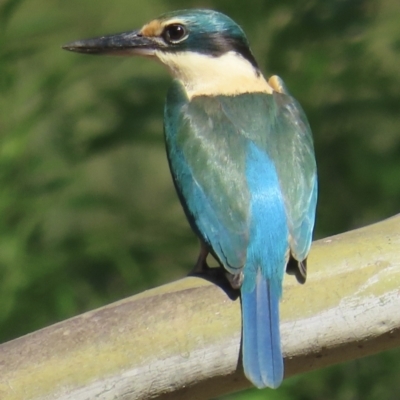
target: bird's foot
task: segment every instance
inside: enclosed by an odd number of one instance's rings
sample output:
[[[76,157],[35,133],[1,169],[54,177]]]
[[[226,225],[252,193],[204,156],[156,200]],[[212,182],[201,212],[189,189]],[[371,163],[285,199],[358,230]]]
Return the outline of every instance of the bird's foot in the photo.
[[[193,268],[190,273],[190,275],[201,274],[208,274],[211,269],[208,265],[205,259],[204,259],[200,257],[199,258]]]
[[[208,274],[211,268],[208,265],[206,260],[209,253],[209,251],[207,246],[201,239],[200,244],[200,252],[196,263],[194,267],[190,273],[190,275],[199,274]]]
[[[230,284],[233,289],[240,289],[241,286],[243,282],[243,278],[244,278],[243,272],[240,272],[236,274],[226,273],[226,276]]]
[[[226,272],[226,271],[222,266],[216,267],[210,267],[205,260],[201,260],[200,257],[199,258],[192,270],[190,271],[189,275],[204,275],[217,278],[223,278]]]

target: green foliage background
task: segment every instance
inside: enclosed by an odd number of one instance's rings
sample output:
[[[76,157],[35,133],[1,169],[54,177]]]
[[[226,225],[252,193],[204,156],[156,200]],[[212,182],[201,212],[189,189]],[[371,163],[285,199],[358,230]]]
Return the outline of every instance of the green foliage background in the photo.
[[[284,0],[210,1],[156,0],[139,1],[75,0],[0,0],[0,343],[55,322],[143,290],[185,276],[197,256],[197,241],[187,225],[171,183],[164,150],[162,131],[163,102],[170,78],[161,66],[147,60],[76,55],[61,50],[59,46],[71,40],[133,29],[163,12],[178,8],[207,7],[223,11],[241,24],[249,36],[255,54],[266,75],[279,74],[302,104],[313,128],[319,169],[320,191],[316,237],[323,237],[380,220],[398,212],[400,195],[400,3],[396,0]],[[250,391],[225,397],[231,399],[323,399],[399,399],[400,351],[392,351],[381,355],[289,379],[276,391]]]

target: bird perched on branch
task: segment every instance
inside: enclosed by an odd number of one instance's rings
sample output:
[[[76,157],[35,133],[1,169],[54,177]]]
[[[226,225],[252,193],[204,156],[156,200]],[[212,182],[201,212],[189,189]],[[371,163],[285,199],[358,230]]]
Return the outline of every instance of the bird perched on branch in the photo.
[[[279,329],[279,303],[285,269],[294,274],[302,284],[306,278],[306,260],[311,244],[317,197],[317,178],[312,136],[307,119],[299,103],[292,97],[279,77],[264,78],[252,53],[243,30],[227,16],[215,11],[194,9],[167,13],[153,20],[138,30],[65,44],[64,49],[82,53],[142,56],[156,59],[166,66],[174,78],[166,100],[164,118],[165,137],[169,164],[176,189],[189,223],[202,244],[195,269],[199,271],[208,269],[206,258],[210,252],[227,271],[232,287],[240,288],[242,305],[243,347],[243,363],[245,375],[258,388],[280,386],[284,372]]]

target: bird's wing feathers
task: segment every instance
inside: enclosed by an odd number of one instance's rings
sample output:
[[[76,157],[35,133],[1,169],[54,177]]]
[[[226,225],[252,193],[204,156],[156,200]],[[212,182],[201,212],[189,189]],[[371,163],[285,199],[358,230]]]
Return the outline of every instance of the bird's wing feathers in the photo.
[[[277,107],[277,112],[274,127],[272,131],[273,137],[271,141],[273,145],[267,149],[275,163],[284,197],[287,210],[290,238],[290,246],[292,254],[296,260],[303,261],[307,256],[311,243],[315,217],[315,211],[317,199],[317,183],[316,164],[311,130],[308,121],[300,104],[290,95],[283,82],[278,76],[271,77],[278,85],[279,91],[274,92],[273,96]]]
[[[165,131],[168,155],[174,181],[187,216],[194,230],[209,244],[225,266],[234,270],[243,267],[246,257],[246,250],[248,241],[249,194],[245,178],[245,138],[237,132],[236,128],[221,110],[221,104],[218,98],[208,97],[198,97],[189,102],[184,90],[178,82],[175,82],[169,92],[165,112]]]
[[[176,187],[186,213],[195,231],[209,243],[224,264],[233,269],[243,267],[246,258],[249,230],[249,215],[250,195],[246,179],[245,166],[249,140],[269,155],[275,164],[284,198],[288,218],[291,252],[297,260],[303,260],[307,255],[311,241],[316,197],[316,180],[315,163],[311,133],[307,120],[299,104],[287,93],[264,94],[260,93],[250,93],[232,97],[224,96],[207,97],[203,96],[196,97],[189,101],[181,84],[175,81],[168,95],[165,113],[165,131],[170,163]]]

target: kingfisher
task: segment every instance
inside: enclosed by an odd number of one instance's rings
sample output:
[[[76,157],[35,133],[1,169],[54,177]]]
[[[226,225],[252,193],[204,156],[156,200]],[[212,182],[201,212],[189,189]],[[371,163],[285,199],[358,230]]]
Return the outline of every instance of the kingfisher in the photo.
[[[167,95],[164,113],[164,132],[169,166],[175,188],[189,223],[200,240],[200,252],[194,269],[198,272],[208,272],[207,256],[211,254],[225,268],[227,277],[234,288],[240,288],[242,311],[242,358],[245,376],[258,388],[277,388],[283,380],[284,372],[279,323],[279,305],[285,271],[296,276],[300,284],[306,281],[307,258],[311,245],[317,199],[317,177],[312,135],[308,121],[299,103],[291,96],[282,79],[275,75],[267,79],[262,75],[242,28],[227,16],[217,11],[202,9],[191,9],[166,13],[146,24],[138,30],[77,41],[64,45],[64,49],[80,53],[137,56],[155,59],[165,65],[174,79]]]

